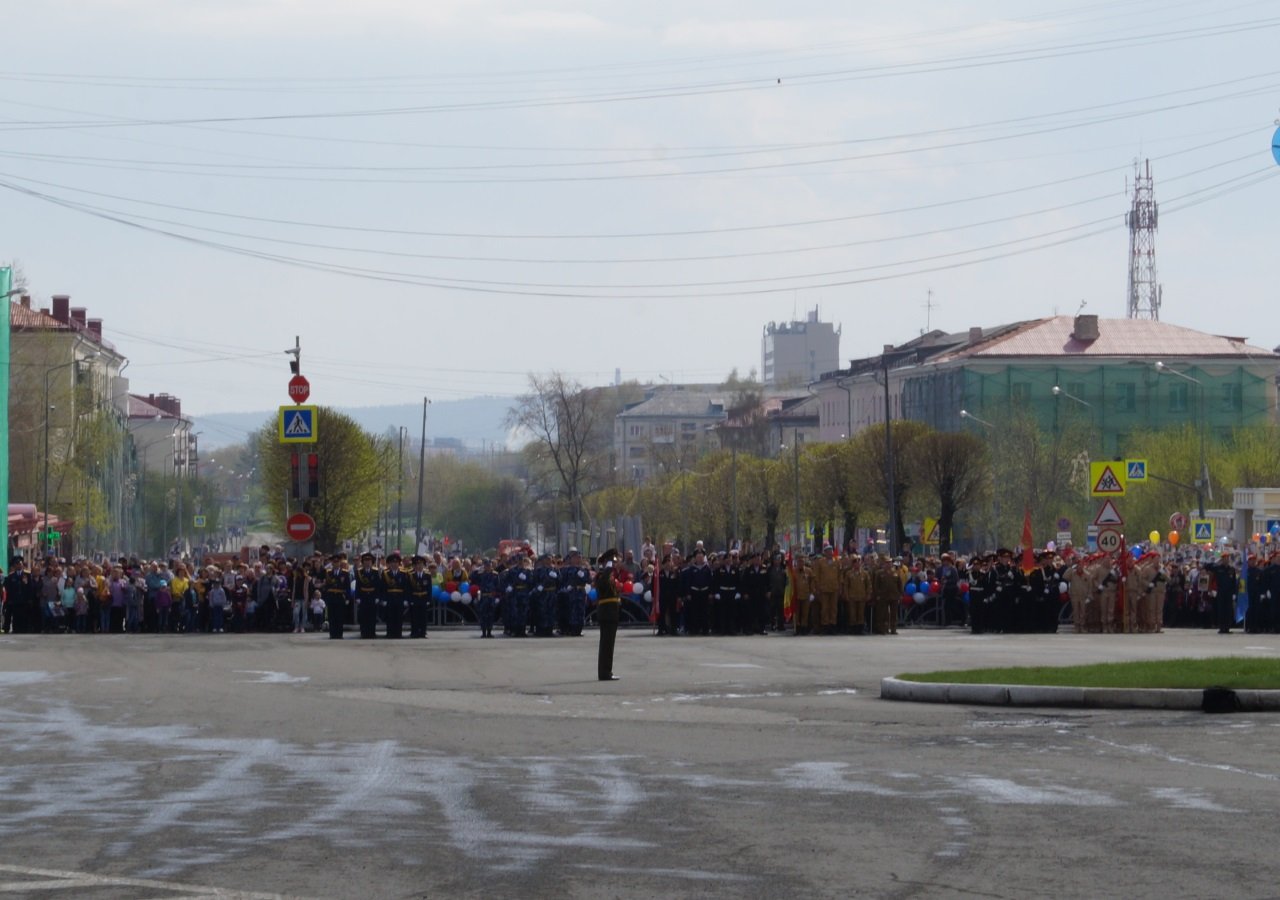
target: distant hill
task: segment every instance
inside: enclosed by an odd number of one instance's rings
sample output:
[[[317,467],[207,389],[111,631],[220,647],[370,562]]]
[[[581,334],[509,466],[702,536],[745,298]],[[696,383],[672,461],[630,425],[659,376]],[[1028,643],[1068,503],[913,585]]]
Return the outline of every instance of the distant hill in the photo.
[[[451,438],[478,449],[485,445],[506,443],[508,435],[502,424],[514,397],[479,397],[465,400],[433,402],[428,409],[427,430],[428,440]],[[278,411],[273,410],[212,414],[193,417],[195,430],[200,431],[200,446],[202,451],[211,451],[224,446],[242,442]],[[422,427],[422,405],[412,404],[369,407],[339,407],[340,411],[352,417],[365,429],[379,435],[402,425],[407,427],[413,440],[417,441]]]

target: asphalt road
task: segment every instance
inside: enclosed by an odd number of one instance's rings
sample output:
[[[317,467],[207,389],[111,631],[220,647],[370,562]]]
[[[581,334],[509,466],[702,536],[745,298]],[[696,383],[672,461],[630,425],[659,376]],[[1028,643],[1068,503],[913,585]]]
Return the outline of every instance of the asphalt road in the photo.
[[[1280,791],[1280,716],[1123,711],[1019,710],[895,703],[877,698],[882,675],[949,667],[1238,654],[1280,656],[1280,638],[1195,632],[1145,636],[972,636],[956,632],[907,631],[895,638],[659,638],[630,630],[619,636],[616,684],[595,681],[596,638],[482,641],[472,632],[436,634],[424,641],[331,642],[320,636],[3,636],[0,646],[0,894],[54,898],[142,898],[218,896],[395,897],[1268,897],[1277,895]]]

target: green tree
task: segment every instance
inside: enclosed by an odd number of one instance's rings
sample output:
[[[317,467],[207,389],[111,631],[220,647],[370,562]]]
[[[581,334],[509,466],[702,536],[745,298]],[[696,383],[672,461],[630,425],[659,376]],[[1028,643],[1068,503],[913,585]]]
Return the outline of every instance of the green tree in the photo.
[[[315,543],[322,548],[337,547],[341,541],[370,527],[376,519],[383,493],[385,469],[372,436],[362,430],[354,419],[333,408],[317,407],[317,443],[313,446],[319,457],[320,473],[319,497],[307,502],[307,508],[316,521]],[[279,444],[277,422],[274,416],[264,424],[253,440],[258,461],[257,468],[267,497],[282,497],[289,493],[291,473],[290,455],[294,447]],[[271,522],[283,532],[284,509],[282,504],[269,504]]]
[[[886,517],[891,505],[896,513],[897,532],[892,547],[901,547],[907,543],[903,513],[906,506],[908,495],[913,486],[911,468],[908,463],[912,450],[911,445],[916,438],[928,432],[928,425],[908,420],[893,421],[891,431],[894,483],[889,484],[887,468],[886,435],[884,424],[874,425],[858,433],[852,441],[852,470],[859,483],[869,486],[871,496],[878,498]]]
[[[985,495],[990,479],[986,445],[978,438],[968,433],[931,431],[917,437],[909,446],[907,456],[913,483],[919,486],[921,494],[927,494],[932,510],[938,517],[940,552],[952,549],[954,521],[958,513],[974,506]]]

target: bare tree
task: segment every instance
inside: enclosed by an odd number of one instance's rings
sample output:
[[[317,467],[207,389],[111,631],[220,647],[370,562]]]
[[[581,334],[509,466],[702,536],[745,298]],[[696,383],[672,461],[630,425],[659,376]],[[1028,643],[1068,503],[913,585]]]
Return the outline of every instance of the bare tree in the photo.
[[[588,486],[590,473],[606,446],[611,429],[601,427],[602,407],[600,396],[558,372],[543,376],[529,374],[529,391],[519,397],[508,412],[505,424],[526,434],[532,439],[526,450],[537,468],[549,469],[559,482],[575,517],[582,518],[582,495]]]

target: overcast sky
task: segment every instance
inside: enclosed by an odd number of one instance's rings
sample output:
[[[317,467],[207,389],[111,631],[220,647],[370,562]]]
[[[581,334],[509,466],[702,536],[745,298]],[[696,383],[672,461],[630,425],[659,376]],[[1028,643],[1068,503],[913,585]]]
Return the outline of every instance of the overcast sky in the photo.
[[[10,9],[0,92],[1,258],[19,261],[39,302],[67,292],[129,357],[134,390],[176,393],[193,414],[285,404],[286,348],[300,335],[315,402],[353,406],[519,392],[529,371],[561,370],[590,385],[624,378],[710,381],[758,367],[762,326],[815,308],[843,328],[842,357],[868,355],[930,327],[957,330],[1058,313],[1125,314],[1128,235],[1123,222],[1135,160],[1150,157],[1161,214],[1157,253],[1166,322],[1280,344],[1274,226],[1280,183],[1270,147],[1280,100],[1280,2],[844,2],[483,0],[44,0]]]

